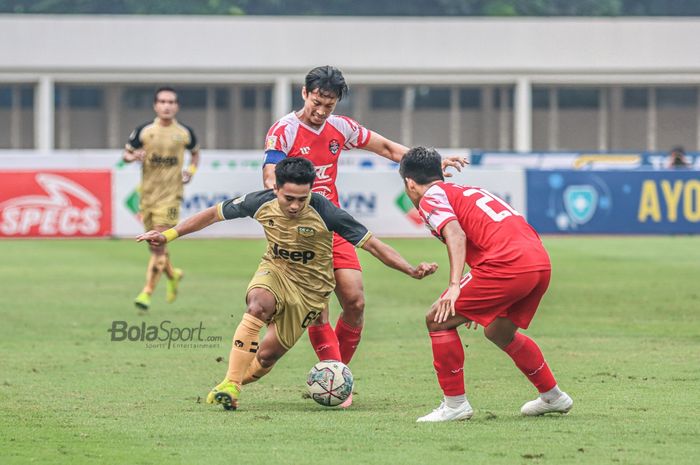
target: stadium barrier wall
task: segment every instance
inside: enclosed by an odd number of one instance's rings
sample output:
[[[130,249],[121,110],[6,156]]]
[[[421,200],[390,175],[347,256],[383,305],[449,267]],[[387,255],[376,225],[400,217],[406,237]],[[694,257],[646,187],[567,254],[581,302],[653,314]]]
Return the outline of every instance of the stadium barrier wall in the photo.
[[[109,236],[113,233],[112,212],[112,172],[108,170],[9,170],[0,172],[0,237],[102,237]]]
[[[482,186],[508,201],[542,233],[700,234],[700,170],[658,170],[643,160],[657,160],[656,155],[643,155],[639,166],[629,167],[629,154],[540,154],[538,164],[553,159],[568,169],[524,169],[533,160],[519,153],[520,161],[514,163],[515,154],[502,154],[501,164],[485,162],[484,155],[496,161],[495,152],[472,156],[473,165],[451,178],[453,182]],[[138,165],[123,165],[118,151],[73,151],[44,154],[22,151],[0,152],[0,237],[132,237],[143,230],[138,215],[138,190],[140,171]],[[380,236],[423,237],[427,234],[410,202],[403,193],[403,184],[396,171],[396,163],[358,151],[343,155],[338,180],[341,205]],[[181,211],[181,219],[220,201],[261,187],[261,157],[258,151],[243,152],[205,152],[199,172],[186,188]],[[245,219],[215,225],[198,235],[210,237],[261,237],[262,231],[254,220]],[[599,165],[606,169],[590,169]],[[572,171],[571,164],[580,168]]]
[[[619,171],[527,170],[527,185],[528,221],[541,233],[670,234],[700,234],[700,171],[690,170],[646,171]]]
[[[339,198],[341,206],[376,234],[380,236],[409,237],[426,237],[428,233],[403,189],[403,183],[396,170],[387,170],[342,172],[338,177]],[[262,184],[262,177],[259,169],[254,172],[199,170],[190,184],[186,186],[180,216],[184,218],[229,198],[260,189]],[[141,174],[135,170],[120,170],[114,173],[114,235],[121,237],[133,236],[143,231],[138,216],[138,186]],[[456,182],[467,184],[479,184],[510,201],[516,209],[525,213],[525,174],[523,170],[475,170],[463,172],[454,177]],[[197,234],[201,237],[262,237],[262,229],[253,219],[241,219],[216,224]]]

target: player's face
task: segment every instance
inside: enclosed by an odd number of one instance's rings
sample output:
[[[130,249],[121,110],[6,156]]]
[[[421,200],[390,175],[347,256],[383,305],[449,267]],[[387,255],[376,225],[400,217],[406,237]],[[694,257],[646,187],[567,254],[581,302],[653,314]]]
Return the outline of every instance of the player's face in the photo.
[[[275,185],[274,190],[278,200],[280,207],[287,218],[296,218],[305,207],[308,201],[311,190],[311,185],[307,184],[296,184],[288,182],[280,186]]]
[[[421,199],[421,195],[414,180],[409,178],[404,178],[405,191],[408,196],[416,208],[417,208],[419,204]]]
[[[321,126],[334,110],[338,100],[337,97],[327,93],[320,92],[320,89],[315,89],[311,92],[307,92],[305,86],[302,90],[302,96],[304,100],[304,105],[302,119],[304,122],[313,126]]]
[[[165,120],[170,120],[174,118],[178,111],[179,107],[176,93],[169,91],[160,91],[157,96],[154,105],[154,111],[159,118]]]

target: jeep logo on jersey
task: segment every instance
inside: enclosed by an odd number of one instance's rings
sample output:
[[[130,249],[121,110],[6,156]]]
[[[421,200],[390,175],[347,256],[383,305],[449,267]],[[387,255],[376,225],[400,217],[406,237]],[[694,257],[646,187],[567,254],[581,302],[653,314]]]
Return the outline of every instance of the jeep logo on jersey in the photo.
[[[330,152],[334,155],[337,155],[340,149],[340,147],[339,143],[336,139],[332,139],[329,144],[329,148]]]
[[[172,157],[162,156],[158,154],[154,153],[148,160],[149,164],[153,166],[165,166],[170,167],[178,165],[178,157]]]
[[[278,243],[272,243],[272,251],[275,258],[280,258],[294,262],[300,262],[306,264],[310,261],[315,257],[315,253],[312,251],[290,251],[279,247]]]

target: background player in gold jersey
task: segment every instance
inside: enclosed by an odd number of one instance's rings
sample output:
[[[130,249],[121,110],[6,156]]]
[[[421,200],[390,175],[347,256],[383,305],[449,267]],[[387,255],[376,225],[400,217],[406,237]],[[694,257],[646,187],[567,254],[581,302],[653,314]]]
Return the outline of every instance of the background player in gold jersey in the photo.
[[[195,134],[190,128],[178,122],[175,117],[179,109],[176,91],[169,87],[160,87],[154,94],[154,110],[157,116],[153,121],[139,126],[131,133],[123,155],[124,161],[128,163],[138,161],[142,163],[142,182],[140,188],[140,211],[145,230],[163,231],[178,223],[183,191],[183,185],[189,182],[196,171],[199,158],[199,148]],[[183,276],[183,270],[173,267],[165,246],[150,244],[151,254],[148,265],[145,285],[134,301],[136,307],[146,311],[151,303],[151,295],[162,273],[167,275],[166,302],[173,302],[177,295],[178,285]],[[184,171],[184,152],[187,148],[191,153],[191,162]]]
[[[326,306],[335,286],[333,267],[333,232],[337,233],[354,246],[365,249],[385,264],[419,280],[437,270],[436,263],[422,263],[414,268],[394,249],[373,236],[366,228],[345,211],[337,207],[322,195],[310,192],[317,173],[313,165],[308,159],[297,157],[283,160],[275,166],[276,182],[273,189],[250,193],[238,198],[228,200],[195,215],[163,233],[155,230],[138,236],[137,241],[147,241],[155,246],[161,246],[179,236],[200,230],[218,221],[244,217],[253,217],[263,226],[269,247],[248,287],[246,298],[247,310],[234,334],[227,375],[223,381],[212,390],[207,399],[207,403],[219,403],[229,410],[236,410],[242,385],[258,380],[270,371],[274,365],[296,342],[309,324],[317,319]],[[261,330],[267,323],[268,329],[261,344],[258,339]]]

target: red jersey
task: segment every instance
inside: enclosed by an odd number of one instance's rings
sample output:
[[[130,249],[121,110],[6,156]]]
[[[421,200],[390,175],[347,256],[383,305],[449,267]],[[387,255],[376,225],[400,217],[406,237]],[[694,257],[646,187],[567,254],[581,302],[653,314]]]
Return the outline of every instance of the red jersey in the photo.
[[[368,143],[370,136],[370,132],[352,119],[344,116],[330,115],[319,129],[315,129],[301,122],[296,113],[292,112],[280,119],[271,127],[266,136],[265,151],[276,151],[281,152],[290,157],[303,157],[311,161],[315,167],[317,176],[312,190],[325,196],[335,205],[339,207],[338,192],[336,186],[336,181],[338,166],[338,159],[342,150],[364,147]]]
[[[508,274],[547,270],[551,268],[548,255],[536,231],[527,223],[525,219],[506,202],[482,188],[442,182],[438,182],[428,189],[419,204],[419,214],[434,236],[443,241],[442,230],[447,223],[454,220],[458,221],[466,236],[467,243],[466,254],[466,262],[471,268],[501,274]]]

